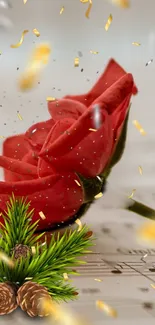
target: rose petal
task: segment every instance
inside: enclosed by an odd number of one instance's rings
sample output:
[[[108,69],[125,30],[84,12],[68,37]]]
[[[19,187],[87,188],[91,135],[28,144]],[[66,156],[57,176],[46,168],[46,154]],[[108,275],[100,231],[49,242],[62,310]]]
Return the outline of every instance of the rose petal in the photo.
[[[93,120],[93,105],[91,108],[86,110],[84,114],[68,129],[69,134],[64,134],[54,141],[48,149],[48,156],[58,157],[62,156],[66,154],[73,148],[76,146],[91,132],[90,129],[94,127]],[[131,74],[127,74],[109,88],[92,104],[98,103],[102,110],[106,109],[108,113],[113,112],[123,101],[128,95],[132,93],[133,83],[133,79]],[[40,156],[45,158],[47,153],[43,150],[40,152]],[[89,150],[91,150],[91,143],[89,143]],[[104,123],[104,119],[101,123]],[[101,116],[105,117],[104,115]]]
[[[79,179],[75,173],[64,173],[60,175],[56,175],[35,180],[16,183],[12,183],[0,182],[0,210],[2,211],[6,209],[5,205],[9,195],[13,192],[16,197],[21,196],[26,196],[29,202],[31,200],[31,208],[35,209],[34,212],[34,216],[32,220],[33,223],[40,218],[38,230],[47,228],[56,223],[66,220],[77,212],[83,202],[83,190],[82,186],[80,187],[76,184],[75,179],[80,183]],[[44,220],[39,217],[39,212],[42,211],[46,217]],[[0,216],[0,222],[2,219]]]
[[[51,119],[44,122],[37,123],[31,126],[27,131],[25,135],[25,136],[29,143],[32,147],[34,149],[37,151],[40,151],[49,132],[54,125],[56,123]]]
[[[7,157],[14,158],[21,160],[22,160],[23,156],[28,153],[29,147],[29,146],[26,140],[25,142],[25,136],[23,135],[19,135],[11,137],[10,137],[5,140],[3,144],[3,155]],[[7,181],[18,181],[20,180],[19,175],[16,175],[16,174],[4,169],[4,179]]]
[[[34,166],[28,163],[11,158],[3,156],[0,156],[0,166],[6,169],[18,174],[24,175],[25,178],[25,180],[27,175],[33,177],[31,178],[36,178],[37,176],[37,168]]]
[[[111,120],[108,115],[106,111],[101,111],[101,115],[103,122],[101,128],[95,132],[89,131],[90,133],[76,146],[71,150],[64,156],[54,157],[52,158],[47,149],[47,154],[45,158],[47,161],[49,160],[48,164],[42,159],[40,161],[40,171],[42,171],[40,175],[48,175],[44,172],[46,171],[45,165],[49,166],[46,172],[50,171],[50,165],[56,170],[60,170],[75,171],[81,174],[86,177],[94,177],[99,174],[103,170],[107,163],[112,150],[113,140],[113,133],[111,125]],[[59,120],[59,124],[57,124],[58,130],[60,123],[64,122]],[[54,129],[50,134],[54,136]],[[50,141],[52,145],[52,140],[49,139],[48,144],[49,145]],[[83,131],[79,131],[79,135],[80,133]]]
[[[87,94],[74,96],[67,96],[63,97],[66,99],[70,99],[81,102],[82,103],[88,107],[92,104],[93,100],[94,101],[103,93],[110,87],[118,80],[127,73],[125,71],[115,60],[111,59],[108,64],[105,70],[99,79],[93,87]],[[137,93],[137,89],[135,85],[134,86],[132,90],[133,94],[135,94]]]
[[[75,100],[64,99],[60,99],[62,100],[48,102],[48,109],[53,119],[54,120],[56,121],[65,118],[71,118],[75,120],[77,120],[83,113],[86,109],[85,105],[82,104]]]

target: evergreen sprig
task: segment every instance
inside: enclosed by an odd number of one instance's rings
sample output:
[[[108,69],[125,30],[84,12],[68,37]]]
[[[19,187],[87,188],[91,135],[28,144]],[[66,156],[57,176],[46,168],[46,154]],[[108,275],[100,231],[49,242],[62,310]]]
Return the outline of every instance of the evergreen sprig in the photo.
[[[16,199],[13,195],[7,205],[7,208],[3,216],[4,224],[1,223],[1,227],[0,232],[1,236],[0,241],[0,247],[2,251],[13,259],[14,257],[13,249],[16,244],[22,244],[30,247],[35,245],[35,252],[33,255],[30,251],[25,259],[23,256],[20,260],[16,260],[13,268],[10,268],[9,265],[0,260],[0,282],[9,281],[16,283],[20,286],[25,282],[30,280],[39,283],[47,288],[53,299],[66,301],[77,297],[75,288],[64,282],[63,273],[79,275],[79,274],[71,269],[74,267],[87,262],[79,260],[78,257],[90,252],[88,249],[92,245],[93,241],[88,235],[89,229],[85,224],[80,231],[76,230],[72,231],[66,231],[61,238],[59,233],[58,236],[52,235],[50,243],[48,245],[46,238],[43,244],[40,239],[43,234],[37,236],[33,235],[37,228],[38,221],[33,224],[31,222],[34,211],[30,209],[30,204],[24,199]]]

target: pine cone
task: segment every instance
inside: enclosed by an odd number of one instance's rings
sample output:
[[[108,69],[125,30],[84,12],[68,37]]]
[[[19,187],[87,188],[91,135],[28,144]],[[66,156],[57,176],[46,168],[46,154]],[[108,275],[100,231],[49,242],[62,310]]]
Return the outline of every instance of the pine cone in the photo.
[[[9,283],[0,283],[0,315],[3,315],[8,314],[15,310],[18,307],[16,299],[16,291],[17,291],[15,286],[8,282]]]
[[[19,288],[19,289],[17,293],[17,302],[23,311],[27,312],[29,316],[33,317],[38,316],[42,317],[44,316],[48,316],[48,314],[44,311],[42,310],[41,305],[41,301],[42,299],[51,300],[51,298],[49,294],[47,289],[41,285],[38,285],[40,284],[33,282],[29,281],[25,283]]]
[[[31,252],[31,248],[29,246],[20,244],[16,244],[14,248],[11,250],[11,254],[15,253],[14,254],[14,259],[16,259],[16,260],[21,258],[22,257],[27,258],[29,252]]]

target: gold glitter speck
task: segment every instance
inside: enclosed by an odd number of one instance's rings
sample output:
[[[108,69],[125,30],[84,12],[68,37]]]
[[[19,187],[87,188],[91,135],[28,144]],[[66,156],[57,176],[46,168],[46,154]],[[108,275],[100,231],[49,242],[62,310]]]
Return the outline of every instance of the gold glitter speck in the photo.
[[[23,119],[21,115],[19,115],[21,114],[17,112],[17,115],[20,121],[21,120],[22,122]]]
[[[40,36],[40,32],[35,28],[34,30],[33,28],[33,32],[38,38]]]
[[[136,46],[140,46],[141,44],[137,42],[132,42],[132,45]]]
[[[87,9],[85,14],[86,18],[90,19],[89,18],[92,7],[92,0],[80,0],[80,2],[86,4],[84,3],[89,3],[88,9]]]
[[[36,250],[35,246],[32,246],[31,249],[33,255],[36,254]]]
[[[69,279],[67,273],[63,273],[63,277],[66,282],[68,279]]]
[[[103,193],[101,192],[94,197],[96,199],[97,199],[101,198],[103,195]]]
[[[45,221],[46,217],[42,211],[39,212],[39,215],[43,221],[44,219]]]
[[[132,199],[134,194],[136,190],[137,189],[133,189],[132,192],[128,197],[130,199]]]
[[[79,58],[77,56],[74,60],[74,67],[79,67]]]
[[[28,30],[24,30],[21,37],[20,41],[16,44],[15,45],[11,45],[11,48],[17,48],[21,46],[24,40],[24,38],[25,34],[29,32]]]
[[[128,0],[112,0],[112,3],[120,7],[125,9],[130,7],[130,1]]]
[[[133,120],[133,124],[141,134],[142,135],[146,135],[146,133],[140,124],[137,120]]]
[[[97,282],[102,282],[102,280],[97,278],[93,279]]]
[[[65,7],[63,6],[60,10],[60,14],[61,16],[64,11]]]
[[[23,0],[23,3],[26,4],[27,2],[27,0]]]
[[[118,316],[117,313],[118,312],[107,304],[100,300],[97,300],[96,303],[96,307],[100,310],[104,311],[108,316],[115,318]]]
[[[81,184],[77,181],[79,180],[74,180],[76,184],[80,187],[81,187]]]
[[[142,239],[141,240],[146,242],[147,240],[147,243],[151,243],[154,244],[155,242],[155,222],[148,222],[150,223],[145,223],[139,228],[137,232],[138,238]]]
[[[138,166],[138,169],[141,176],[143,174],[143,170],[141,166]]]
[[[90,53],[96,55],[100,53],[97,51],[90,50]]]
[[[54,97],[47,97],[46,100],[49,101],[55,101],[57,99]]]
[[[0,260],[1,260],[5,263],[10,267],[13,268],[14,267],[14,263],[13,260],[4,253],[2,252],[0,252]]]
[[[110,14],[107,21],[105,25],[105,29],[107,32],[111,24],[113,19],[112,14]]]
[[[81,231],[82,227],[82,224],[80,220],[81,219],[78,219],[75,221],[78,226],[79,226],[77,231],[79,231],[77,232]]]

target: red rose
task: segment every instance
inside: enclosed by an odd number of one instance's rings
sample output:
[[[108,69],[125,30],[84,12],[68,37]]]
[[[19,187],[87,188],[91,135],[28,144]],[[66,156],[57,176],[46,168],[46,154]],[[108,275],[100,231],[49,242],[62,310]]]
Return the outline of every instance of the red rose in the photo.
[[[78,175],[79,174],[87,178],[92,178],[103,172],[112,156],[121,133],[127,113],[131,96],[137,92],[132,75],[127,73],[112,59],[108,65],[105,71],[92,89],[86,95],[74,96],[67,96],[63,99],[48,103],[48,108],[52,118],[47,121],[35,124],[24,134],[7,138],[4,143],[3,150],[3,154],[0,158],[0,166],[4,167],[5,177],[5,182],[0,182],[0,208],[2,212],[5,208],[6,202],[12,193],[16,196],[26,196],[31,202],[31,207],[35,208],[34,221],[40,218],[39,213],[41,210],[47,218],[44,220],[40,219],[39,225],[39,229],[43,229],[57,223],[63,222],[68,219],[76,213],[85,201],[84,192],[81,181]],[[94,128],[93,111],[94,104],[99,104],[101,109],[101,127],[95,132],[89,130]]]

